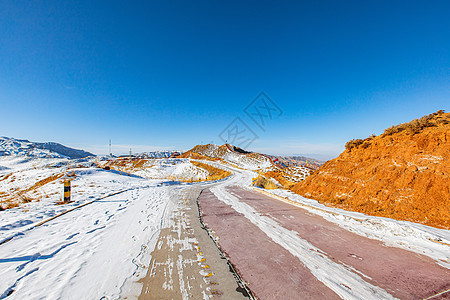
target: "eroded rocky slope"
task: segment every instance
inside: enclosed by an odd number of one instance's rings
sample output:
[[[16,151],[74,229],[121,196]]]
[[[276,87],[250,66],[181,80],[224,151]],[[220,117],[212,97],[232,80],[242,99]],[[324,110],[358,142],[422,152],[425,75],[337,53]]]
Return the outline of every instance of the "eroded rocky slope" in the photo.
[[[450,113],[439,112],[402,124],[388,128],[382,135],[370,137],[364,140],[353,140],[347,143],[345,151],[337,158],[327,162],[316,173],[290,188],[295,192],[303,196],[346,209],[365,213],[373,215],[411,221],[442,228],[450,229]]]

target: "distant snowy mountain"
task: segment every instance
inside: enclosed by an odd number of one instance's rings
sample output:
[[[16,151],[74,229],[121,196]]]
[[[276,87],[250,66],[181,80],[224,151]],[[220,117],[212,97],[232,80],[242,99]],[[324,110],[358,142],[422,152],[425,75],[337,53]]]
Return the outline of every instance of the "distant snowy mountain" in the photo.
[[[136,157],[148,159],[149,158],[168,158],[173,154],[177,152],[179,153],[179,151],[174,151],[167,150],[163,151],[156,151],[140,153],[141,154],[136,155]]]
[[[0,156],[11,155],[20,155],[32,157],[60,158],[81,158],[89,156],[94,156],[94,154],[83,150],[73,149],[57,143],[52,142],[40,143],[35,142],[31,142],[27,140],[21,140],[12,138],[4,137],[0,137]]]

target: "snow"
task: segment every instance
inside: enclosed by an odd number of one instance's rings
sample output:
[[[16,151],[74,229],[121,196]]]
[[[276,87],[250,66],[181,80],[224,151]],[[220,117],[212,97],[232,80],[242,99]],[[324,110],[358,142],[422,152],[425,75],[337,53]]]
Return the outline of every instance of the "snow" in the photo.
[[[15,208],[2,212],[2,237],[16,235],[13,239],[1,245],[0,274],[0,300],[14,290],[8,299],[35,299],[39,298],[64,299],[100,298],[117,299],[122,295],[139,296],[141,287],[137,280],[145,276],[150,260],[150,254],[155,246],[165,213],[170,207],[171,203],[168,199],[168,187],[158,185],[159,181],[121,175],[114,172],[91,169],[77,170],[77,178],[73,183],[84,188],[94,181],[96,187],[74,195],[75,203],[57,207],[49,203],[33,202],[26,208]],[[66,209],[92,200],[108,193],[119,190],[128,190],[123,193],[102,199],[63,215],[41,226],[33,227],[36,222],[56,214]]]
[[[73,160],[58,157],[36,158],[16,155],[0,156],[0,195],[17,193],[31,187],[38,181],[53,175],[62,174],[69,169],[75,173],[72,184],[72,204],[56,205],[62,195],[62,184],[59,178],[27,193],[34,201],[0,212],[0,298],[17,299],[101,299],[138,298],[142,287],[138,280],[145,276],[151,260],[151,253],[156,246],[161,228],[170,225],[169,215],[176,207],[172,189],[183,189],[186,184],[167,180],[181,177],[198,179],[206,178],[208,172],[193,165],[189,159],[150,159],[145,168],[133,171],[133,175],[119,171],[110,171],[89,167],[98,159]],[[216,181],[211,189],[217,197],[244,215],[275,241],[300,259],[318,279],[344,298],[353,298],[357,295],[367,298],[392,298],[385,291],[366,282],[347,266],[340,265],[331,261],[310,243],[266,216],[260,216],[254,209],[226,191],[225,187],[232,184],[251,189],[252,178],[257,176],[255,169],[266,167],[264,163],[243,160],[244,155],[228,152],[226,163],[198,160],[213,166],[232,171],[234,174],[227,179]],[[314,200],[305,198],[286,190],[266,190],[281,199],[287,198],[312,213],[317,214],[351,232],[382,241],[386,244],[429,256],[445,267],[450,268],[450,254],[447,247],[450,242],[450,231],[430,227],[414,223],[366,215],[327,207]],[[298,177],[306,176],[305,170],[299,168],[295,171]],[[39,226],[35,225],[55,216],[59,216]],[[117,195],[107,196],[117,192],[123,192]],[[230,167],[231,162],[239,167]],[[69,209],[75,209],[60,216]],[[344,286],[352,286],[351,291]]]
[[[143,168],[133,168],[132,161],[126,163],[124,167],[119,169],[145,178],[158,179],[188,180],[205,180],[208,175],[207,171],[192,164],[189,159],[167,158],[161,159],[149,159],[143,166]],[[113,165],[114,169],[119,167]]]
[[[258,158],[249,156],[249,155],[235,153],[230,151],[227,148],[227,152],[224,156],[223,159],[228,162],[235,164],[240,167],[249,170],[257,170],[267,168],[271,166],[273,166],[272,165],[269,159],[258,154]]]

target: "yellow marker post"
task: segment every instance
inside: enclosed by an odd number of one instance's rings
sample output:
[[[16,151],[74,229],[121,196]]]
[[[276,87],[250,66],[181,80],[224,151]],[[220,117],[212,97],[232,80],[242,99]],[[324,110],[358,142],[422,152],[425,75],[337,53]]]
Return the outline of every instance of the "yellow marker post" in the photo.
[[[70,202],[71,196],[71,185],[70,180],[65,179],[64,182],[64,202],[66,203]]]

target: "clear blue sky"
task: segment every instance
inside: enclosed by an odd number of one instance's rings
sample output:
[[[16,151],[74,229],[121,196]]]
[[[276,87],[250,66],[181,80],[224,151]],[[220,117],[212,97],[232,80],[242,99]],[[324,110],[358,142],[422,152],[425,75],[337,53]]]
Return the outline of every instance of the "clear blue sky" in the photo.
[[[0,135],[37,141],[53,141],[105,154],[110,137],[116,152],[160,148],[187,149],[201,142],[221,143],[217,135],[236,117],[241,117],[259,137],[249,148],[253,150],[277,154],[314,154],[329,158],[340,154],[347,140],[381,133],[384,128],[442,109],[448,111],[450,100],[450,1],[148,1],[32,1],[2,0],[0,7]],[[265,91],[284,113],[267,123],[263,132],[242,111],[261,91]]]

